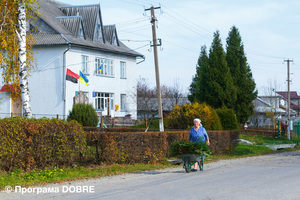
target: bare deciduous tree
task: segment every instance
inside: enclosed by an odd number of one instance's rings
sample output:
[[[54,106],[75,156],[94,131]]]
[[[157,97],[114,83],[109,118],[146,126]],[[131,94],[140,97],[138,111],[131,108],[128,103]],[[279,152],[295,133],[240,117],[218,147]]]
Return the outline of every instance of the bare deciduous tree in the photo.
[[[149,84],[147,79],[139,77],[137,81],[136,88],[136,95],[133,95],[133,98],[135,98],[137,103],[138,117],[146,121],[146,119],[154,118],[158,113],[158,107],[156,89],[155,87],[152,88]],[[172,110],[173,106],[177,104],[183,104],[183,101],[184,95],[178,78],[174,80],[174,84],[171,88],[165,85],[161,85],[162,101],[162,106],[164,111],[168,111]]]
[[[148,82],[147,79],[139,77],[137,81],[136,88],[136,96],[133,96],[133,98],[135,98],[137,103],[138,117],[143,119],[145,122],[147,118],[153,118],[156,114],[157,116],[158,110],[154,108],[158,107],[157,106],[157,102],[155,98],[156,97],[156,93],[154,89],[150,87]]]
[[[266,83],[266,87],[265,85],[263,92],[264,90],[264,95],[269,96],[275,96],[276,92],[276,91],[280,91],[281,89],[280,85],[277,80],[278,79],[273,78],[275,79],[271,79],[269,78]]]
[[[182,87],[180,83],[180,79],[178,77],[174,79],[174,82],[173,87],[170,88],[171,92],[170,93],[170,97],[172,101],[172,106],[176,105],[177,104],[181,104],[182,102],[182,100],[185,96],[183,92],[183,91]]]

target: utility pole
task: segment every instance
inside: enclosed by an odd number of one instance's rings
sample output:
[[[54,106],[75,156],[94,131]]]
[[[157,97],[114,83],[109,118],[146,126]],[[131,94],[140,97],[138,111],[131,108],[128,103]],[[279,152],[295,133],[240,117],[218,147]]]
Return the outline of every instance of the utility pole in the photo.
[[[157,44],[156,33],[156,22],[157,20],[155,16],[155,9],[160,9],[160,7],[153,7],[153,6],[150,8],[144,10],[147,11],[151,10],[151,18],[152,30],[153,42],[154,58],[155,66],[156,78],[157,94],[158,102],[158,106],[159,122],[160,132],[164,132],[163,115],[162,109],[161,92],[160,84],[159,67],[158,63],[157,46],[161,46],[161,42],[159,45]]]
[[[288,90],[288,127],[287,132],[288,130],[287,135],[289,141],[290,139],[290,124],[291,126],[290,117],[290,81],[291,83],[290,76],[290,62],[293,62],[293,60],[287,59],[288,60],[284,60],[284,62],[287,62],[287,74]]]

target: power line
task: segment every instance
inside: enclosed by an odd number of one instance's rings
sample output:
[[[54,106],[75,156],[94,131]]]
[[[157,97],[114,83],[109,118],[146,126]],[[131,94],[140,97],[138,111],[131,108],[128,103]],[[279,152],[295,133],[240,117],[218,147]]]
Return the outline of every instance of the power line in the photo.
[[[149,38],[149,36],[138,33],[134,32],[124,32],[127,34],[128,33],[129,34],[136,35],[144,37]]]
[[[151,40],[139,40],[125,39],[118,39],[121,41],[134,42],[151,42]]]
[[[202,34],[200,33],[196,30],[192,28],[185,23],[181,20],[178,21],[181,21],[182,24],[180,25],[176,19],[176,21],[171,18],[167,16],[164,16],[164,17],[173,22],[176,24],[178,24],[182,29],[182,26],[186,27],[186,28],[197,35],[202,36],[200,37],[204,37],[210,40],[211,38],[211,36],[209,36],[206,34]],[[165,14],[167,14],[166,12]]]
[[[295,62],[294,60],[293,63],[297,68],[294,68],[299,71],[300,71],[300,68]]]
[[[178,45],[174,43],[170,42],[166,40],[163,41],[167,43],[168,43],[174,46],[187,50],[194,53],[199,54],[199,52],[197,52],[191,49]]]
[[[184,20],[193,26],[198,28],[201,27],[204,31],[201,30],[201,32],[202,32],[207,35],[210,36],[211,32],[210,30],[206,29],[205,28],[200,26],[200,25],[195,23],[184,17],[178,13],[167,7],[168,6],[163,5],[163,7],[167,8],[168,10],[175,14],[175,16],[179,16],[181,19],[180,19],[182,22],[181,18],[182,19]]]
[[[143,4],[142,4],[138,2],[138,3],[134,1],[130,0],[117,0],[123,3],[126,2],[130,4],[139,5],[139,6],[143,6]]]
[[[256,51],[248,48],[244,48],[248,53],[253,54],[257,56],[273,58],[280,59],[284,58],[279,56],[274,56],[261,52]],[[187,29],[196,34],[200,36],[205,37],[208,39],[211,39],[211,37],[207,36],[207,34],[204,35],[189,27],[185,24],[184,25],[186,28],[187,26]],[[177,21],[173,20],[173,19],[166,16],[163,16],[170,21],[171,21],[179,25],[180,26],[181,26]],[[184,39],[188,39],[193,41],[194,43],[195,41],[188,37]],[[184,34],[178,33],[182,35]],[[238,46],[235,48],[239,48]],[[164,26],[166,26],[165,23]],[[235,46],[233,45],[232,45],[233,47]],[[178,32],[177,30],[176,32]]]
[[[195,33],[198,32],[197,34],[205,37],[209,39],[211,39],[211,31],[202,27],[198,24],[195,23],[184,17],[178,13],[167,7],[168,6],[162,5],[166,8],[171,12],[175,14],[175,17],[174,15],[170,16],[176,19],[176,21],[165,16],[167,18],[175,23],[179,24],[177,22],[177,21],[182,22],[182,24],[190,30]],[[259,56],[272,58],[280,59],[284,58],[280,56],[275,56],[271,55],[261,52],[247,48],[244,49],[251,54],[253,54]],[[187,24],[190,24],[191,26],[190,28]],[[199,28],[200,26],[202,29],[201,31]],[[198,33],[200,32],[204,33],[202,34]],[[177,17],[180,16],[180,18]],[[226,39],[225,40],[226,42]]]
[[[65,67],[63,66],[56,66],[58,67],[46,68],[42,67],[42,69],[33,70],[31,73],[42,72],[50,70],[53,70]],[[141,46],[137,48],[124,52],[121,53],[128,53],[134,51],[135,51],[144,47],[149,46],[149,44],[148,44]],[[68,67],[73,66],[80,65],[83,63],[81,62],[79,63],[69,64],[65,66]],[[87,63],[95,63],[94,59],[93,61],[87,61]],[[46,66],[49,65],[48,63]]]
[[[126,21],[121,21],[123,22],[116,23],[116,25],[120,25],[123,26],[123,24],[127,26],[127,24],[129,24],[133,23],[134,24],[148,20],[149,19],[147,19],[143,17],[144,18],[138,18]]]
[[[182,27],[183,27],[187,28],[184,30],[188,30],[199,36],[204,37],[210,40],[212,39],[212,36],[211,31],[202,27],[198,24],[195,23],[176,12],[165,5],[162,6],[171,12],[164,12],[164,13],[163,17],[177,25],[182,29]],[[282,59],[284,57],[279,56],[275,56],[247,48],[243,48],[248,51],[246,52],[248,53],[256,56],[272,58],[278,59]],[[139,33],[135,33],[136,31],[140,31],[141,30],[146,29],[146,26],[138,26],[140,27],[136,27],[122,30],[123,29],[120,29],[119,33],[126,33],[143,36],[144,37],[149,37]],[[196,41],[188,37],[184,37],[182,38],[187,39],[195,43]],[[172,28],[174,32],[177,32],[179,34],[183,36],[185,36],[183,34],[176,30],[174,31],[174,29]],[[142,21],[142,22],[148,20],[146,19],[142,19],[138,18],[137,20]],[[130,3],[136,4],[137,1],[132,0]],[[135,20],[129,20],[128,22],[133,24]],[[150,3],[146,1],[142,1],[148,3]],[[124,22],[124,25],[126,25],[126,22]],[[165,23],[164,25],[165,27],[167,25]],[[155,1],[149,1],[152,2],[157,2]],[[170,26],[167,26],[168,27],[170,28]],[[139,5],[141,5],[140,2]],[[198,28],[201,27],[201,29]],[[238,48],[240,47],[235,47]]]
[[[131,28],[123,29],[119,29],[118,33],[119,32],[121,32],[132,31],[130,32],[143,29],[148,28],[149,28],[149,25],[141,25],[143,26],[139,26]]]
[[[193,39],[189,37],[185,37],[187,36],[178,31],[178,29],[174,28],[163,23],[160,24],[163,24],[163,26],[168,28],[169,29],[170,29],[174,32],[178,33],[179,35],[184,36],[181,38],[186,39],[188,39],[190,41],[194,44],[197,42]]]
[[[274,56],[260,52],[246,48],[245,49],[250,53],[258,56],[265,57],[266,57],[278,59],[283,59],[283,57],[278,56]]]

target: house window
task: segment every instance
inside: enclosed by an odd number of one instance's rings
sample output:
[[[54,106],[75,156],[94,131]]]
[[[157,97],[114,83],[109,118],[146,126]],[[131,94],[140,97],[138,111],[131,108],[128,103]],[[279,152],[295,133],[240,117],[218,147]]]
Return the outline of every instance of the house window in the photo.
[[[123,112],[125,111],[126,99],[126,94],[121,94],[120,97],[120,111]]]
[[[82,71],[84,74],[88,74],[88,56],[82,56]]]
[[[80,26],[79,30],[78,37],[84,39],[84,35],[82,26]]]
[[[95,109],[100,109],[107,110],[107,108],[112,109],[113,111],[114,107],[114,94],[112,93],[104,93],[96,92],[95,97]]]
[[[120,78],[127,78],[127,76],[126,63],[121,61],[120,64]]]
[[[113,77],[114,75],[114,71],[113,60],[106,59],[100,58],[96,58],[95,60],[96,74],[99,75],[109,76]],[[101,68],[103,70],[98,70]]]
[[[118,40],[117,42],[116,32],[113,33],[112,41],[112,45],[114,45],[118,46]]]
[[[102,41],[101,25],[100,23],[97,23],[95,29],[95,36],[94,40],[97,41]]]

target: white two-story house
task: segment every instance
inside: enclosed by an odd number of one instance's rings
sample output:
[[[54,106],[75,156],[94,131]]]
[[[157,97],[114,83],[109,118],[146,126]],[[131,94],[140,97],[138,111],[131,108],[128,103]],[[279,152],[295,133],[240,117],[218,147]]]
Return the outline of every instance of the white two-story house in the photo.
[[[32,72],[29,81],[29,86],[32,112],[35,118],[46,117],[54,117],[58,114],[62,119],[67,116],[73,105],[73,97],[81,90],[89,99],[89,103],[91,103],[97,111],[101,111],[104,116],[108,114],[113,117],[123,117],[129,114],[136,119],[137,111],[136,100],[132,97],[136,96],[136,92],[135,88],[137,73],[136,75],[137,59],[144,57],[141,54],[132,50],[119,41],[115,25],[104,26],[101,14],[100,4],[94,5],[87,5],[77,6],[67,5],[51,0],[40,0],[37,19],[28,24],[28,30],[34,31],[35,44],[33,51],[35,52],[34,56],[37,62],[37,69]],[[89,85],[66,81],[66,70],[69,69],[78,74],[80,70],[84,73],[89,80]],[[8,109],[15,102],[2,101],[4,110],[0,111],[0,113],[7,113],[11,112],[13,108]],[[102,64],[103,68],[100,72],[98,67]],[[119,106],[118,110],[114,109]]]

